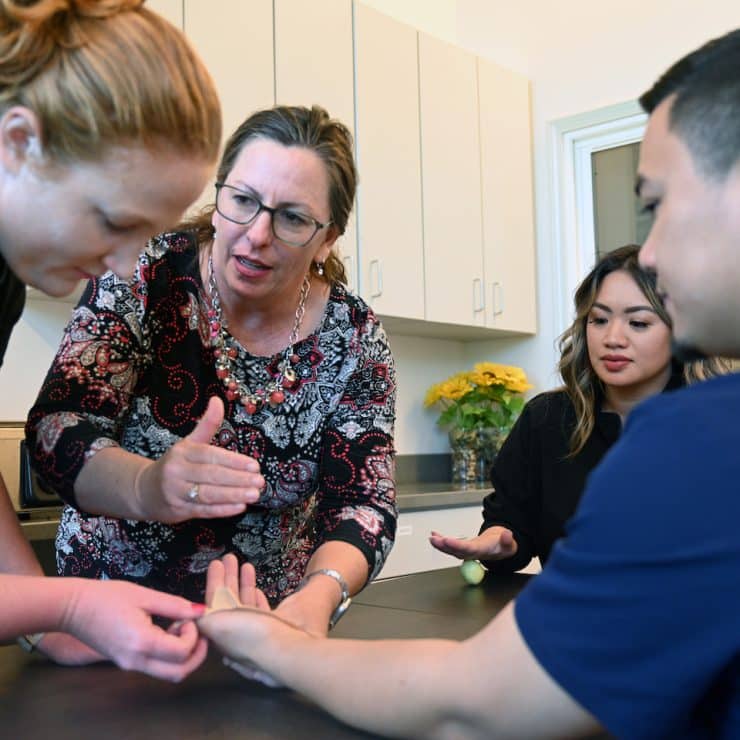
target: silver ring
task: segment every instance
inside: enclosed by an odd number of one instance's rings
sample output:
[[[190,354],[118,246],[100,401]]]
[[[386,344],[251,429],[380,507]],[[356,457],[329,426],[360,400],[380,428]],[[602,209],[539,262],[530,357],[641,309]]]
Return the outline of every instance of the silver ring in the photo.
[[[192,503],[196,503],[199,498],[199,484],[195,483],[189,490],[186,495],[187,499]]]

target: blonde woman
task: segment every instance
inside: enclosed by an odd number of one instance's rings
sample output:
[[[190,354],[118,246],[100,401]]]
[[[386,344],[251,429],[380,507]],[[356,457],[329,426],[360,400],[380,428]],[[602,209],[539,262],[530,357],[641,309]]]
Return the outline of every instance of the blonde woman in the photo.
[[[562,389],[538,395],[527,404],[490,470],[494,489],[483,501],[483,524],[478,536],[468,539],[455,538],[432,532],[429,542],[440,551],[465,560],[479,559],[490,572],[513,572],[524,568],[536,556],[544,565],[556,540],[564,535],[565,524],[578,506],[587,478],[619,436],[626,416],[638,403],[655,394],[679,388],[697,375],[713,375],[722,369],[720,361],[705,361],[697,365],[685,365],[671,359],[671,321],[656,291],[655,279],[638,266],[639,245],[626,245],[603,256],[578,287],[575,296],[576,318],[560,339]]]
[[[123,279],[131,277],[138,253],[146,239],[176,221],[203,188],[218,151],[221,123],[218,99],[210,77],[179,31],[135,0],[0,0],[0,364],[13,328],[23,309],[27,284],[56,297],[69,293],[81,279],[109,271]],[[78,579],[46,579],[20,529],[4,485],[0,479],[0,571],[0,600],[3,604],[0,639],[9,640],[25,632],[24,646],[36,647],[61,662],[80,663],[109,658],[121,666],[176,681],[202,662],[206,649],[190,623],[172,635],[153,625],[151,615],[186,621],[201,613],[202,608],[183,599],[118,582],[99,583]]]

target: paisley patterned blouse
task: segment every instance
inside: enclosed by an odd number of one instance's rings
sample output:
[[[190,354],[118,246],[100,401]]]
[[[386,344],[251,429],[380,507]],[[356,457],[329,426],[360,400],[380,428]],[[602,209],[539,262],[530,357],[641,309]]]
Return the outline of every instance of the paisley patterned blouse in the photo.
[[[206,301],[191,234],[177,233],[154,238],[142,255],[132,282],[124,282],[109,274],[91,281],[75,310],[27,424],[27,437],[34,465],[44,486],[54,490],[67,502],[56,539],[59,573],[94,578],[121,578],[202,601],[208,562],[230,551],[256,567],[259,585],[274,605],[296,587],[314,550],[325,541],[340,540],[356,546],[367,559],[370,579],[380,570],[394,540],[396,521],[393,434],[396,389],[393,361],[384,331],[367,304],[338,285],[333,286],[320,327],[294,347],[300,361],[294,366],[300,381],[281,405],[248,416],[238,403],[228,402],[217,376],[209,336]],[[192,520],[176,525],[89,515],[77,508],[72,486],[85,461],[102,448],[116,445],[154,460],[193,429],[213,394],[223,398],[227,416],[213,443],[258,459],[267,486],[258,503],[236,518]],[[241,348],[237,361],[252,388],[278,376],[279,357],[256,357]]]

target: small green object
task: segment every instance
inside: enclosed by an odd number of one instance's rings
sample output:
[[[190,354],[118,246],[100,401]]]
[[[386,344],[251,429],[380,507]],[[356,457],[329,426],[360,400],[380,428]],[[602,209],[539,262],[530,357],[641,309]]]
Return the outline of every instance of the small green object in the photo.
[[[469,560],[462,563],[460,567],[460,571],[465,582],[471,585],[477,585],[481,583],[485,576],[486,570],[477,560]]]

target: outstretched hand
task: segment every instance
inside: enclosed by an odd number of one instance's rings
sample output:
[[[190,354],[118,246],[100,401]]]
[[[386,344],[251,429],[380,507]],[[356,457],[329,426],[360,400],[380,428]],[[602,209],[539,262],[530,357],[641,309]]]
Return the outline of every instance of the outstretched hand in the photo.
[[[163,593],[122,581],[99,581],[76,579],[75,589],[65,614],[62,628],[123,669],[140,671],[161,679],[180,681],[202,663],[207,653],[207,642],[199,635],[193,620],[205,613],[204,606],[193,603],[184,598]],[[152,615],[178,621],[167,631],[152,622]]]
[[[208,607],[206,615],[198,620],[198,627],[225,655],[224,662],[245,677],[273,687],[282,686],[281,682],[257,663],[259,650],[264,648],[270,639],[281,640],[281,633],[287,633],[289,639],[298,635],[309,637],[306,633],[276,615],[271,609],[263,592],[256,587],[256,575],[253,565],[247,563],[239,567],[236,557],[228,553],[222,560],[213,561],[209,566],[206,591]]]
[[[443,553],[465,560],[495,560],[509,558],[516,554],[518,546],[511,531],[503,527],[494,526],[487,529],[479,535],[469,539],[446,536],[434,531],[430,533],[429,541],[432,546]]]
[[[270,605],[265,595],[256,585],[256,573],[254,567],[251,563],[245,563],[240,568],[237,558],[232,554],[227,554],[220,560],[215,560],[210,563],[207,574],[206,593],[206,603],[209,607],[208,611],[217,611],[224,608],[248,607],[270,611]],[[217,598],[224,589],[233,594],[233,598],[236,603],[222,605]]]
[[[159,459],[149,463],[142,471],[136,486],[138,505],[145,519],[167,523],[176,523],[195,518],[225,518],[243,513],[248,505],[256,502],[265,484],[258,461],[245,455],[213,445],[211,441],[220,428],[224,417],[224,406],[220,398],[214,396],[210,400],[205,413],[191,433],[175,444]]]

